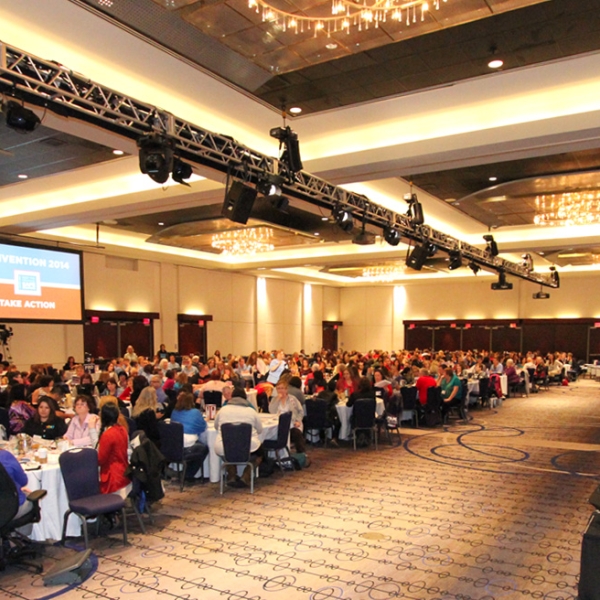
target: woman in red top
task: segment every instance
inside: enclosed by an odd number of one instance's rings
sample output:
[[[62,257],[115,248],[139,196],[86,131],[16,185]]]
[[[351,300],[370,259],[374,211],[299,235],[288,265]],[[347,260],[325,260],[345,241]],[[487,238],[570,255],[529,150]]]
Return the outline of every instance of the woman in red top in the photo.
[[[342,371],[341,376],[338,380],[336,387],[336,391],[339,395],[344,394],[348,397],[357,390],[357,380],[352,374],[351,370],[346,366]]]
[[[98,446],[98,456],[100,468],[100,487],[102,494],[116,493],[125,499],[131,490],[131,481],[124,475],[128,465],[127,451],[128,447],[128,434],[124,427],[118,424],[119,410],[113,403],[103,405],[101,412],[101,428]]]

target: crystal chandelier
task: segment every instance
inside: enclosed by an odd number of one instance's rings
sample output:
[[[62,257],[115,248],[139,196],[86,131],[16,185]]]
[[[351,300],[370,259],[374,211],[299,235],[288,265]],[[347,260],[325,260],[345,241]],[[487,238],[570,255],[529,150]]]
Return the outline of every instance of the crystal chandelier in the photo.
[[[249,7],[262,15],[262,22],[270,22],[280,25],[283,31],[291,30],[298,34],[307,31],[313,31],[315,37],[319,33],[324,33],[329,37],[332,33],[341,32],[350,33],[350,28],[357,28],[359,32],[370,27],[378,28],[380,23],[385,23],[389,20],[403,23],[407,26],[419,20],[423,21],[426,13],[429,9],[429,2],[425,0],[332,0],[332,7],[331,16],[320,17],[288,12],[272,5],[266,0],[248,0]],[[448,0],[431,0],[434,7],[438,10],[441,3]]]
[[[214,234],[211,241],[211,246],[221,251],[223,255],[233,256],[252,255],[258,253],[271,251],[275,248],[272,242],[273,234],[273,229],[266,227],[257,227],[234,230],[230,230]]]
[[[374,267],[364,268],[362,272],[362,278],[374,282],[390,282],[398,279],[404,275],[404,269],[393,266],[378,266]]]
[[[600,190],[574,192],[537,196],[535,201],[536,207],[536,213],[534,217],[534,224],[545,226],[567,226],[596,224],[600,223]]]

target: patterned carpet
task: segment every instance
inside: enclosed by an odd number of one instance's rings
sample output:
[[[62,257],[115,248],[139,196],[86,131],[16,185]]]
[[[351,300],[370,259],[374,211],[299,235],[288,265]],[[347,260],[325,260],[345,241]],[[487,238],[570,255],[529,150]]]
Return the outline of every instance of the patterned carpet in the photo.
[[[73,589],[44,588],[39,577],[11,568],[0,577],[0,597],[35,599],[60,596],[66,599],[180,598],[210,600],[274,599],[297,600],[387,599],[428,600],[506,600],[517,599],[572,600],[576,599],[581,537],[593,509],[586,501],[600,478],[600,438],[599,383],[583,381],[526,398],[507,399],[499,410],[474,410],[468,426],[458,422],[436,430],[403,430],[403,447],[381,444],[380,449],[311,449],[312,466],[301,472],[288,472],[258,481],[253,497],[247,490],[228,490],[221,498],[216,484],[194,485],[180,492],[175,484],[169,484],[167,496],[156,510],[156,521],[143,536],[131,520],[130,547],[123,548],[118,533],[92,541],[98,567],[84,583]],[[46,568],[72,550],[47,546],[44,558]]]

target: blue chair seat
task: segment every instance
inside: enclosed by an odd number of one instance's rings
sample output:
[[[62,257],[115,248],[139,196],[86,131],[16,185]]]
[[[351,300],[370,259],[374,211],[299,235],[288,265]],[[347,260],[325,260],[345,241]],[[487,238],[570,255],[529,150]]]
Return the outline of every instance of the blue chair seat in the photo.
[[[86,516],[93,516],[110,512],[120,511],[125,505],[125,501],[119,496],[115,494],[103,494],[84,498],[80,498],[69,503],[71,511]]]

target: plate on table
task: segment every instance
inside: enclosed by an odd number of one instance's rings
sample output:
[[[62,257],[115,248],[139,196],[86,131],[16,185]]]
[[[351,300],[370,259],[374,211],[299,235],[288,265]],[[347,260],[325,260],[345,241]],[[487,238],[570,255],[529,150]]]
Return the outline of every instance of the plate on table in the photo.
[[[24,471],[30,471],[37,470],[41,468],[41,464],[39,462],[35,461],[28,461],[21,465],[23,466]]]

